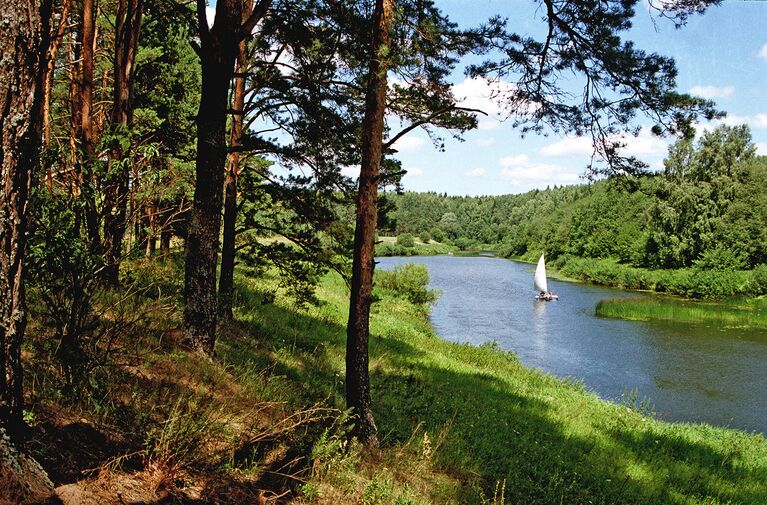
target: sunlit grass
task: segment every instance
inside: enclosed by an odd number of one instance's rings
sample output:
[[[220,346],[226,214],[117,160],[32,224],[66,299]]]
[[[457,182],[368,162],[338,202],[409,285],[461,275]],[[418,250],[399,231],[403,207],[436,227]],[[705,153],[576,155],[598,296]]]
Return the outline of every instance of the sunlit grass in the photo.
[[[363,483],[331,473],[313,484],[319,502],[345,500],[381,503],[429,501],[435,503],[493,503],[570,503],[686,503],[690,504],[767,503],[767,443],[762,435],[709,426],[662,422],[633,408],[605,402],[579,384],[526,368],[513,355],[492,345],[476,346],[443,341],[435,335],[424,310],[392,292],[378,289],[380,300],[373,305],[370,352],[373,406],[384,451],[379,462],[366,468],[367,480]],[[303,314],[278,295],[272,303],[263,304],[264,295],[274,292],[276,279],[239,277],[242,304],[237,316],[253,336],[270,349],[276,372],[297,385],[308,397],[324,398],[342,408],[344,404],[343,381],[348,288],[339,277],[330,274],[323,280],[318,294],[323,303]],[[330,482],[357,482],[344,489],[322,487]],[[362,497],[350,488],[355,486],[364,490]]]
[[[683,323],[708,323],[728,327],[767,328],[767,302],[764,298],[750,299],[736,299],[718,302],[708,302],[685,300],[667,297],[642,297],[640,298],[615,299],[601,300],[596,307],[596,316],[646,321],[659,320],[665,320]]]

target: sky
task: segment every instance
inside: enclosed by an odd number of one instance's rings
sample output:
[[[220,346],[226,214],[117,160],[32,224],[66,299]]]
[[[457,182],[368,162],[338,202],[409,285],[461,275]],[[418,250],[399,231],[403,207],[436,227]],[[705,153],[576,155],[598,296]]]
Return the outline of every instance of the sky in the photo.
[[[555,135],[528,135],[523,139],[489,96],[491,92],[487,81],[467,79],[462,71],[466,63],[480,61],[476,56],[474,60],[461,62],[451,77],[455,95],[461,98],[463,106],[484,110],[489,116],[480,118],[478,129],[465,133],[462,141],[453,139],[449,133],[442,135],[445,142],[444,152],[438,151],[424,131],[415,130],[395,143],[396,154],[407,174],[402,180],[405,191],[434,191],[451,195],[492,195],[521,193],[550,186],[586,183],[583,177],[592,152],[590,139]],[[624,39],[634,41],[637,48],[674,58],[678,69],[677,90],[713,100],[728,115],[722,122],[730,125],[749,124],[758,154],[767,155],[767,18],[767,0],[724,0],[720,6],[710,8],[702,15],[691,17],[685,27],[677,30],[671,21],[651,16],[646,0],[637,3],[633,29],[623,35]],[[533,0],[436,0],[437,6],[461,27],[475,27],[495,14],[509,18],[509,26],[521,34],[542,36],[546,27]],[[671,140],[654,137],[649,130],[651,123],[639,120],[638,124],[643,126],[638,137],[626,137],[626,152],[647,163],[651,169],[660,170]],[[213,22],[215,0],[209,0],[208,21]],[[698,125],[698,132],[716,127],[718,122]],[[359,167],[348,167],[343,170],[347,175],[357,176]],[[398,130],[396,121],[389,121],[392,131]]]
[[[509,122],[499,121],[500,110],[488,97],[487,82],[466,79],[460,68],[452,77],[456,96],[463,97],[465,105],[485,110],[492,116],[481,120],[478,129],[465,134],[463,143],[445,135],[445,151],[439,153],[423,131],[414,131],[395,144],[396,156],[408,172],[403,181],[404,189],[410,191],[434,191],[451,195],[491,195],[520,193],[549,186],[585,183],[583,176],[591,155],[591,141],[586,138],[529,135],[522,139]],[[685,27],[676,30],[670,21],[651,17],[644,2],[639,4],[634,26],[625,38],[633,40],[638,48],[674,57],[679,71],[677,79],[678,90],[713,100],[719,109],[727,112],[726,124],[749,124],[759,154],[767,155],[767,90],[764,85],[767,74],[767,1],[747,1],[725,0],[721,6],[709,9],[704,15],[691,18]],[[510,18],[510,25],[519,32],[538,33],[543,29],[529,0],[437,0],[437,5],[454,21],[465,27],[476,25],[496,13]],[[650,122],[638,121],[649,126],[642,129],[638,138],[627,138],[627,152],[636,156],[654,169],[660,169],[670,141],[654,137],[649,131]],[[697,130],[712,128],[717,124],[701,124]]]

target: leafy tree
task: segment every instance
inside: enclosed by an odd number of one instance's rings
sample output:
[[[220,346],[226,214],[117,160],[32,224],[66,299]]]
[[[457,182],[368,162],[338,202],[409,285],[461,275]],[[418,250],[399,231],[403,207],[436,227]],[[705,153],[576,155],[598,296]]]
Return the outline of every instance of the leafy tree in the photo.
[[[650,213],[650,225],[644,262],[649,266],[665,268],[675,268],[691,266],[698,260],[703,260],[702,265],[711,265],[713,261],[726,261],[723,252],[717,253],[712,252],[721,241],[722,233],[732,233],[724,224],[728,210],[744,180],[746,163],[753,161],[756,152],[747,126],[729,127],[724,125],[711,132],[705,131],[695,147],[690,139],[681,140],[671,147],[666,161],[665,177],[657,179],[651,191],[656,199]],[[727,255],[730,266],[745,266],[744,257]]]
[[[414,247],[415,244],[413,236],[410,234],[407,233],[397,236],[396,244],[405,247]]]

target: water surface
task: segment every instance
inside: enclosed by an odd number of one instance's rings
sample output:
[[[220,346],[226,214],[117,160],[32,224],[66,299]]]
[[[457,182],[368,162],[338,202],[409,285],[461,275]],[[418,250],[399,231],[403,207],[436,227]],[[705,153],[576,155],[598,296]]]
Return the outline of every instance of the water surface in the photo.
[[[558,376],[576,378],[605,399],[617,401],[625,391],[638,390],[639,398],[646,397],[652,402],[658,417],[671,420],[699,422],[767,432],[767,333],[762,331],[736,330],[700,325],[672,323],[649,323],[598,318],[593,314],[600,299],[648,295],[575,283],[548,280],[550,289],[560,296],[559,302],[534,301],[533,278],[534,266],[497,258],[481,257],[435,256],[431,257],[380,257],[378,268],[387,269],[406,262],[425,264],[429,269],[432,287],[441,290],[441,296],[432,309],[431,319],[438,335],[447,340],[477,344],[495,340],[502,348],[514,351],[525,365],[550,372]]]

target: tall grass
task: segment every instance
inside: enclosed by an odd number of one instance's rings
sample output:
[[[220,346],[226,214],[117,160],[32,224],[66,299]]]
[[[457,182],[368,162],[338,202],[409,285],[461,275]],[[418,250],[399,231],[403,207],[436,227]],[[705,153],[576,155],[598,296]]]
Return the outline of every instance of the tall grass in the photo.
[[[481,347],[447,342],[437,338],[422,309],[402,296],[389,296],[384,292],[374,305],[371,322],[370,361],[373,407],[383,449],[381,460],[372,466],[361,462],[355,469],[367,479],[343,473],[346,477],[327,475],[307,486],[314,502],[334,502],[389,503],[399,502],[548,504],[553,503],[660,503],[681,504],[767,503],[767,442],[763,436],[713,426],[663,422],[643,414],[651,411],[643,401],[626,406],[605,402],[579,384],[524,367],[515,356],[489,344]],[[294,310],[288,301],[277,297],[272,303],[261,305],[261,296],[272,291],[272,279],[239,278],[251,306],[240,308],[239,317],[249,332],[271,349],[277,372],[302,387],[306,395],[327,398],[342,408],[347,291],[344,283],[335,274],[324,278],[318,294],[323,303],[304,314]],[[322,486],[334,481],[334,492]]]
[[[767,286],[763,269],[757,269],[753,271],[709,270],[692,268],[673,270],[650,270],[619,264],[615,260],[607,259],[580,258],[566,255],[557,259],[551,266],[563,276],[603,285],[635,290],[650,290],[689,298],[704,299],[723,298],[735,296],[756,296],[767,294]]]
[[[710,323],[725,327],[767,328],[767,299],[735,299],[721,302],[681,300],[665,297],[645,297],[643,298],[615,299],[602,300],[598,303],[596,309],[596,316],[646,321],[657,320],[666,320],[685,323]]]

